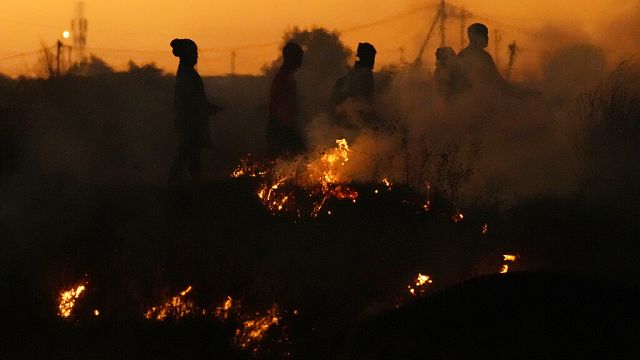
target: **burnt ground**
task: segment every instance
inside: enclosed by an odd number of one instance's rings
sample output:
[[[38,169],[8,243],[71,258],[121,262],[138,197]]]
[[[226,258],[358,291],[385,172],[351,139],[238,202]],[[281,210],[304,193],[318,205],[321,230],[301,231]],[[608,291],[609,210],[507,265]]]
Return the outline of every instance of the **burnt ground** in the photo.
[[[313,219],[291,215],[272,216],[256,199],[254,179],[230,179],[207,182],[199,186],[87,185],[60,178],[10,184],[4,201],[0,307],[2,314],[0,358],[287,358],[448,359],[471,358],[628,358],[639,340],[638,285],[640,281],[637,206],[632,196],[600,202],[569,198],[549,198],[526,202],[504,210],[484,205],[460,209],[466,217],[459,224],[451,220],[456,207],[436,198],[429,213],[419,208],[424,198],[409,188],[397,187],[388,192],[382,185],[354,184],[362,196],[356,204],[334,201],[327,204],[333,213]],[[190,285],[194,287],[190,298],[201,308],[214,309],[228,296],[241,300],[245,311],[263,311],[274,303],[281,309],[283,320],[269,331],[257,353],[239,350],[232,342],[239,320],[220,321],[208,316],[158,322],[144,319],[143,313]],[[78,300],[72,318],[63,320],[56,315],[58,291],[84,280],[88,283],[86,295]],[[431,275],[434,280],[423,299],[409,297],[407,287],[419,272]],[[505,253],[519,254],[511,274],[497,275]],[[481,234],[484,223],[489,224],[489,233]],[[93,309],[101,309],[99,318],[91,315]]]

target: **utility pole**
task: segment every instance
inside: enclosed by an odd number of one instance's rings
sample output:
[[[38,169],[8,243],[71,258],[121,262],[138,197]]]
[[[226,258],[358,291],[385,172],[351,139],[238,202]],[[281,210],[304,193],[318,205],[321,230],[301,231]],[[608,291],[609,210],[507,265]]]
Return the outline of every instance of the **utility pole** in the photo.
[[[422,62],[422,57],[431,38],[435,29],[435,27],[439,22],[440,26],[441,46],[445,45],[445,40],[446,25],[445,23],[447,15],[446,14],[446,0],[441,0],[441,2],[431,25],[428,33],[422,45],[414,62],[414,66],[420,66]]]
[[[57,40],[57,44],[56,49],[57,47],[56,56],[56,77],[59,77],[60,75],[60,51],[62,47],[62,42],[59,40]]]
[[[75,18],[71,20],[71,25],[73,40],[73,47],[76,52],[76,61],[81,61],[85,59],[85,50],[87,39],[88,26],[88,22],[84,15],[85,6],[84,2],[81,1],[76,3]]]
[[[494,29],[494,58],[496,66],[499,70],[501,61],[500,60],[500,52],[502,37],[502,35],[498,29]]]
[[[236,53],[235,49],[231,54],[231,74],[234,74],[235,76],[236,70],[237,52]]]
[[[511,78],[512,72],[515,62],[515,61],[520,50],[516,42],[515,41],[509,45],[509,62],[507,67],[507,71],[506,78],[509,79]]]
[[[442,0],[441,2],[440,9],[440,26],[439,26],[441,42],[440,46],[445,48],[446,44],[446,25],[447,17],[446,4],[446,0]]]
[[[467,25],[466,23],[467,19],[471,18],[471,13],[467,12],[465,8],[461,8],[458,13],[458,18],[460,22],[460,48],[462,49],[465,47],[466,43],[466,31]]]

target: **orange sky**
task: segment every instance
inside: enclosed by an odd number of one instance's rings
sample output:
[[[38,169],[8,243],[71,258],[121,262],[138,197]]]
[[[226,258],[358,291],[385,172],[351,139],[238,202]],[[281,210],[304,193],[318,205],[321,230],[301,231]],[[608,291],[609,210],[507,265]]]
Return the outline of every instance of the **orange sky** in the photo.
[[[343,41],[352,48],[360,41],[369,41],[379,49],[378,64],[397,62],[403,53],[405,58],[412,60],[433,16],[436,0],[323,0],[319,1],[281,0],[85,0],[89,29],[87,46],[96,54],[120,69],[131,59],[137,62],[154,62],[172,72],[178,61],[171,55],[168,43],[173,37],[191,37],[202,48],[199,69],[205,75],[228,73],[230,66],[230,51],[226,48],[237,48],[237,73],[258,73],[262,65],[276,57],[278,50],[276,45],[242,48],[246,46],[277,43],[285,29],[298,25],[304,27],[319,25],[343,31]],[[567,28],[580,28],[587,34],[595,35],[614,18],[628,11],[637,0],[462,0],[449,2],[464,7],[477,16],[472,21],[483,21],[502,30],[504,42],[516,40],[525,48],[534,41],[530,38],[534,29],[547,22],[553,22]],[[37,55],[11,56],[38,49],[42,40],[52,46],[63,31],[69,28],[70,19],[73,15],[75,0],[24,0],[18,1],[0,0],[0,72],[12,75],[32,73]],[[458,22],[451,21],[448,41],[457,48],[459,44]],[[386,20],[376,25],[360,27],[380,20]]]

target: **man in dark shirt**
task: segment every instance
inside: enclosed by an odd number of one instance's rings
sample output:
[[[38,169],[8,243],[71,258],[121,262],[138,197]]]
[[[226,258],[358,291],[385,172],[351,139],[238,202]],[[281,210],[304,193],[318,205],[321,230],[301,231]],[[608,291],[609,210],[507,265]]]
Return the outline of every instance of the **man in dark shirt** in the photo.
[[[365,42],[366,43],[359,43],[356,54],[358,61],[356,61],[353,68],[345,75],[337,80],[334,86],[331,100],[336,119],[339,125],[345,127],[351,127],[355,125],[363,125],[368,128],[375,130],[379,129],[381,124],[375,110],[375,92],[373,71],[377,51],[373,45]]]
[[[282,156],[299,154],[305,150],[303,138],[299,128],[299,123],[297,103],[297,92],[294,74],[301,66],[303,57],[303,50],[299,45],[293,42],[288,42],[283,49],[283,63],[272,83],[268,113],[267,138],[269,156],[273,158]]]
[[[459,73],[456,78],[457,86],[465,90],[470,90],[474,92],[485,93],[494,91],[498,91],[503,94],[517,97],[525,95],[529,92],[515,87],[502,77],[497,68],[490,54],[484,50],[488,45],[489,40],[488,33],[488,29],[484,24],[476,23],[468,27],[467,31],[470,44],[457,55],[456,61]]]

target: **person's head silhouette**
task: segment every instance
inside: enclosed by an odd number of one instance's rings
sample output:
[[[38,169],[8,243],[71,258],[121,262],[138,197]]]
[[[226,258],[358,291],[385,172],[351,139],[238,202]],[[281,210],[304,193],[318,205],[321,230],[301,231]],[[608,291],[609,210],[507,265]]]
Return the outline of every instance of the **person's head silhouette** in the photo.
[[[474,47],[485,48],[488,46],[488,40],[489,42],[488,33],[488,29],[486,25],[479,23],[474,23],[468,27],[467,32],[470,43],[470,46]]]
[[[366,43],[359,43],[356,54],[359,60],[357,61],[356,66],[361,67],[365,67],[373,69],[375,62],[375,57],[377,52],[375,48],[372,44],[364,42]]]
[[[293,42],[288,42],[283,48],[282,52],[283,56],[283,67],[294,71],[298,69],[302,65],[303,55],[303,51],[301,47],[297,43]]]
[[[175,39],[171,41],[170,46],[172,47],[173,55],[180,58],[181,62],[187,65],[193,66],[197,63],[198,55],[197,45],[190,39]]]

